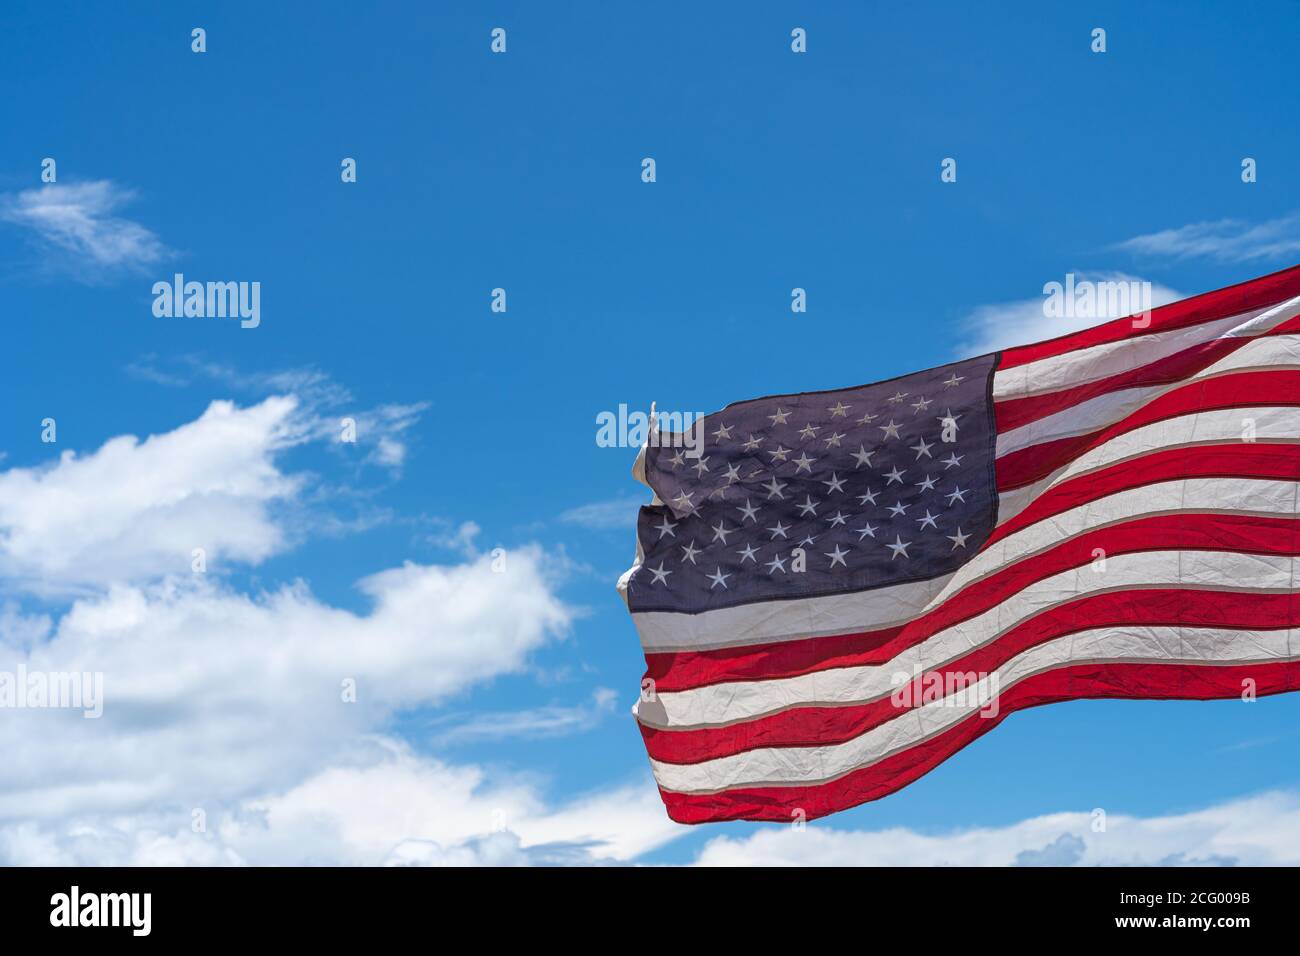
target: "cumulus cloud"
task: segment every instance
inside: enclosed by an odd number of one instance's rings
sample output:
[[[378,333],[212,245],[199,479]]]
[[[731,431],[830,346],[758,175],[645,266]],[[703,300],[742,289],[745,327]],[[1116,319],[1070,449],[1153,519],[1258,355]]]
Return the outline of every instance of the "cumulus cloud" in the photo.
[[[1180,260],[1199,258],[1233,263],[1294,257],[1300,250],[1300,213],[1293,213],[1274,219],[1255,224],[1235,219],[1199,222],[1134,237],[1114,245],[1115,249],[1140,255]]]
[[[429,864],[493,862],[492,855],[503,854],[513,863],[627,861],[684,833],[686,828],[668,820],[651,780],[618,786],[552,808],[531,784],[516,780],[490,781],[480,767],[450,765],[395,749],[391,757],[371,766],[327,771],[280,797],[249,805],[246,810],[257,817],[264,836],[291,834],[295,845],[317,845],[316,855],[354,863]],[[221,836],[256,855],[249,826],[231,825]]]
[[[359,582],[372,607],[362,614],[320,602],[302,583],[261,595],[244,595],[195,575],[143,587],[114,587],[100,597],[78,599],[57,622],[49,638],[33,646],[0,644],[11,667],[25,666],[29,672],[103,673],[104,716],[87,721],[77,712],[14,710],[0,724],[0,740],[12,764],[0,800],[0,817],[77,813],[91,807],[131,811],[175,799],[231,800],[295,782],[338,754],[340,741],[375,732],[399,709],[432,705],[494,676],[521,671],[530,653],[566,632],[571,611],[552,593],[538,548],[513,550],[504,572],[494,571],[490,559],[448,566],[408,564],[372,575]],[[354,687],[355,703],[343,698]]]
[[[977,306],[962,319],[960,325],[963,338],[956,352],[962,356],[978,355],[1005,348],[1035,343],[1132,314],[1141,309],[1115,308],[1117,300],[1105,296],[1099,297],[1099,307],[1084,314],[1049,315],[1045,307],[1048,295],[1044,294],[1034,298]],[[1147,281],[1121,272],[1091,273],[1075,273],[1075,283],[1140,283]],[[1154,308],[1184,298],[1183,294],[1159,283],[1151,282],[1149,306]],[[1064,277],[1052,281],[1064,283]]]
[[[593,795],[564,808],[551,805],[535,775],[524,780],[414,752],[391,729],[404,716],[439,706],[497,677],[527,672],[537,651],[566,637],[577,611],[557,595],[568,560],[533,544],[514,547],[501,556],[476,554],[472,521],[461,525],[462,556],[448,564],[401,563],[359,578],[360,608],[324,601],[301,579],[253,591],[237,588],[233,578],[191,571],[190,548],[203,545],[212,559],[254,564],[285,545],[284,516],[275,506],[301,495],[308,478],[283,473],[277,455],[316,436],[301,399],[279,395],[247,408],[218,400],[199,418],[158,436],[114,438],[86,456],[69,452],[47,466],[0,471],[0,573],[57,601],[33,613],[15,596],[0,606],[0,654],[9,673],[102,675],[102,714],[89,720],[79,708],[8,708],[0,726],[7,769],[0,791],[0,859],[13,863],[139,864],[553,862],[624,860],[674,835],[650,781]],[[488,716],[470,735],[563,731],[565,708]],[[596,715],[608,708],[610,692],[601,690],[581,709]]]
[[[495,779],[479,766],[450,764],[414,754],[399,742],[379,739],[357,764],[327,767],[285,791],[224,806],[209,803],[200,818],[192,810],[86,817],[61,827],[34,820],[0,828],[0,860],[11,865],[42,863],[97,865],[271,865],[294,863],[309,865],[494,866],[625,863],[682,835],[688,829],[667,819],[650,779],[609,788],[556,808],[532,783],[521,779]]]
[[[117,269],[137,270],[156,263],[169,252],[153,232],[136,222],[113,214],[135,198],[135,193],[108,180],[98,180],[65,185],[53,184],[0,196],[0,220],[28,229],[41,246],[60,255],[75,272],[94,274]]]
[[[763,830],[743,838],[722,837],[708,842],[696,860],[700,866],[1021,866],[1246,865],[1295,865],[1300,862],[1300,792],[1276,791],[1234,800],[1194,812],[1145,818],[1114,813],[1102,818],[1095,811],[1049,814],[1001,827],[971,828],[936,835],[898,827],[873,831],[840,829],[818,822],[799,832],[788,826]]]
[[[293,420],[298,403],[291,397],[277,397],[243,410],[226,401],[213,402],[199,419],[142,441],[133,436],[118,436],[84,457],[68,450],[52,465],[0,471],[0,575],[31,591],[50,592],[72,587],[130,581],[154,575],[190,572],[193,549],[204,548],[208,560],[256,563],[285,547],[285,533],[269,514],[272,504],[295,496],[302,480],[281,473],[273,459],[282,449],[300,440]]]

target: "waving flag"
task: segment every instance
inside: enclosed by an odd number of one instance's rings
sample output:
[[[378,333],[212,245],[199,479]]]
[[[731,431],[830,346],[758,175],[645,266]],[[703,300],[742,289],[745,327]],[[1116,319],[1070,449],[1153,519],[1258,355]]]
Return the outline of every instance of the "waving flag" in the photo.
[[[1298,489],[1300,482],[1300,266],[1066,336],[866,386],[748,400],[707,416],[690,432],[654,430],[634,469],[656,496],[639,514],[637,563],[619,581],[642,641],[648,668],[636,714],[668,813],[679,822],[810,819],[884,796],[914,780],[1020,708],[1078,698],[1232,698],[1300,689]]]

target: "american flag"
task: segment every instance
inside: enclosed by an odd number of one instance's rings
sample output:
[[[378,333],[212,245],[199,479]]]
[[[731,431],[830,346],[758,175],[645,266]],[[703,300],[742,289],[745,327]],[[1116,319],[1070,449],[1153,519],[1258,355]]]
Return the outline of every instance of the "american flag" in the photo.
[[[636,715],[668,813],[681,822],[811,819],[887,795],[921,776],[1017,710],[1055,701],[1089,698],[1232,698],[1300,689],[1297,583],[1300,465],[1300,267],[1053,339],[862,387],[783,395],[738,402],[704,418],[696,449],[679,433],[653,432],[633,471],[655,492],[638,517],[638,559],[620,582],[648,664]]]

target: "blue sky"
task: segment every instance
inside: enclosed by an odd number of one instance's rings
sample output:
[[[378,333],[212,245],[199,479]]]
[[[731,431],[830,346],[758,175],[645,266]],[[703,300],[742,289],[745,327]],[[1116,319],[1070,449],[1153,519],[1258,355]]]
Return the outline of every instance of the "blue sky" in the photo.
[[[357,581],[402,567],[469,569],[499,546],[528,566],[528,582],[458,616],[456,587],[438,596],[431,640],[475,642],[478,628],[511,628],[487,609],[547,608],[555,625],[513,640],[508,661],[419,660],[430,676],[320,737],[276,723],[312,710],[265,711],[272,754],[296,769],[263,774],[228,752],[229,785],[205,798],[200,774],[177,786],[153,780],[135,803],[113,788],[155,773],[169,726],[214,749],[240,738],[189,729],[161,668],[147,690],[121,676],[129,715],[114,725],[111,666],[104,727],[140,764],[55,810],[37,783],[14,782],[0,805],[0,851],[15,861],[46,849],[67,859],[144,860],[160,838],[180,860],[382,860],[391,835],[357,838],[356,806],[329,808],[339,839],[306,852],[313,793],[364,792],[398,759],[417,805],[420,781],[472,777],[468,801],[504,802],[536,824],[523,845],[569,846],[626,828],[648,837],[609,836],[597,857],[688,863],[716,839],[740,849],[765,829],[748,823],[669,831],[658,824],[645,754],[629,712],[644,663],[614,582],[632,559],[635,506],[647,496],[629,475],[635,451],[596,445],[596,415],[620,405],[706,411],[746,397],[866,383],[950,361],[1008,331],[1044,338],[1060,329],[1016,324],[1065,273],[1141,277],[1168,293],[1194,294],[1300,262],[1294,4],[1110,3],[1070,5],[653,4],[315,4],[12,4],[1,36],[0,295],[9,337],[0,415],[5,647],[57,640],[63,620],[139,591],[148,617],[175,572],[140,529],[191,527],[222,541],[198,600],[225,608],[297,588],[329,617],[370,615],[374,594]],[[903,792],[814,825],[826,831],[906,829],[932,836],[1099,808],[1140,819],[1178,816],[1276,791],[1290,820],[1300,703],[1293,697],[1241,703],[1080,702],[1021,713]],[[27,490],[57,514],[59,455],[91,458],[114,436],[171,435],[199,421],[214,400],[246,412],[273,396],[295,395],[294,411],[233,438],[197,430],[154,459],[117,461],[78,480],[132,483],[135,469],[165,470],[206,440],[234,442],[196,472],[115,510],[89,503],[74,523],[24,517]],[[152,284],[178,271],[190,279],[261,282],[261,325],[152,316]],[[291,655],[283,673],[216,626],[210,653],[238,655],[266,692],[304,680]],[[482,854],[487,828],[474,821],[431,835],[417,822],[401,837]],[[241,843],[239,821],[271,806],[293,825]],[[57,194],[79,228],[39,204],[43,158],[57,159]],[[200,804],[231,823],[196,849],[189,811]],[[194,489],[220,472],[224,504],[250,518],[247,527]],[[168,638],[135,634],[133,622],[110,632],[166,658]],[[342,416],[362,422],[355,446],[329,439]],[[67,838],[76,823],[99,829],[92,846]],[[808,312],[790,313],[791,288],[807,289]],[[489,52],[492,28],[507,29],[507,53]],[[807,29],[808,53],[790,52],[792,28]],[[958,160],[957,183],[939,182],[944,157]],[[357,183],[340,182],[342,158],[356,158]],[[1107,52],[1090,52],[1092,28],[1107,30]],[[1242,183],[1242,158],[1257,160],[1258,182]],[[40,441],[44,418],[57,420],[57,444]],[[191,52],[192,28],[207,30],[207,52]],[[641,182],[642,158],[655,158],[657,182]],[[509,310],[489,310],[499,286]]]

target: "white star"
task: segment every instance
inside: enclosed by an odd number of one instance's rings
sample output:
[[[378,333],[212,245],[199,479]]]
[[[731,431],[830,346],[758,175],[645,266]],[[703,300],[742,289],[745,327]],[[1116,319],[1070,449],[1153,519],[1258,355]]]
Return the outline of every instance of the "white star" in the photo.
[[[846,405],[838,401],[836,405],[827,409],[833,417],[844,417],[848,409],[852,407],[851,405]]]
[[[689,560],[692,564],[696,564],[695,557],[697,554],[701,553],[701,549],[695,549],[693,539],[686,547],[682,549],[684,553],[682,560],[682,564]]]
[[[846,563],[844,559],[848,552],[842,551],[837,544],[834,551],[830,553],[823,553],[832,560],[828,568],[834,568],[837,563],[846,567]]]
[[[852,457],[856,459],[858,463],[855,467],[855,470],[863,465],[870,466],[873,453],[866,452],[864,446],[860,444],[860,448],[858,452],[852,453]]]
[[[778,448],[769,454],[772,456],[773,461],[780,461],[784,462],[789,454],[790,450],[784,448],[782,445],[778,445]]]
[[[777,569],[785,573],[784,560],[777,554],[767,566],[769,569],[769,574],[774,573]]]
[[[907,397],[908,393],[903,393],[900,391],[887,400],[892,404],[897,404]]]
[[[954,484],[954,491],[946,496],[949,500],[950,507],[956,499],[965,503],[964,494],[970,489],[964,490]]]
[[[847,436],[843,434],[836,432],[826,439],[827,447],[839,447],[842,439]]]
[[[810,496],[806,496],[806,500],[804,504],[798,506],[800,510],[801,516],[815,515],[815,509],[819,502],[814,502]]]
[[[957,376],[954,372],[949,379],[945,380],[943,384],[949,388],[954,387],[964,380],[965,376]]]
[[[819,427],[812,426],[809,422],[803,429],[801,429],[799,433],[802,438],[809,439],[814,438]]]
[[[954,542],[953,546],[951,550],[956,550],[957,547],[965,548],[967,539],[971,536],[968,534],[963,534],[960,527],[957,527],[957,535],[945,536]]]
[[[887,485],[897,482],[902,484],[902,478],[903,472],[896,467],[885,476],[889,479]]]
[[[784,501],[784,496],[780,493],[787,485],[783,483],[779,483],[774,476],[770,483],[760,486],[769,489],[768,500],[774,497]]]
[[[808,535],[798,543],[800,547],[811,547],[815,540],[815,537],[811,535]]]
[[[758,446],[764,439],[760,438],[756,438],[751,434],[748,441],[741,446],[744,451],[751,451],[757,448]]]
[[[674,456],[669,459],[670,464],[675,468],[684,464],[684,455],[683,451],[679,449]]]
[[[863,415],[864,416],[856,421],[857,424],[868,424],[879,416],[873,415],[868,412]]]
[[[855,529],[859,534],[859,540],[861,541],[864,537],[869,536],[874,539],[874,534],[877,529],[877,526],[873,526],[868,522],[863,529]]]
[[[704,456],[693,466],[697,472],[697,476],[702,476],[703,473],[708,471],[707,461],[709,460],[709,456]]]
[[[896,543],[886,543],[886,545],[893,553],[891,556],[891,561],[897,558],[900,554],[906,558],[910,557],[907,553],[907,549],[911,542],[902,542],[901,537],[896,535]]]
[[[691,512],[695,510],[691,500],[692,495],[683,491],[675,498],[671,501],[678,506],[678,510],[682,510]]]
[[[841,492],[845,481],[837,478],[837,473],[833,472],[831,481],[823,480],[822,483],[828,486],[828,493]]]
[[[742,566],[746,559],[757,562],[755,558],[754,559],[755,550],[751,545],[747,544],[744,549],[736,551],[737,554],[741,555],[741,562]]]
[[[811,474],[811,464],[818,459],[808,458],[806,453],[801,453],[800,457],[793,462],[797,465],[796,474],[802,471],[807,471]]]
[[[718,526],[711,526],[714,533],[713,542],[717,542],[720,538],[723,544],[727,544],[727,535],[738,529],[726,529],[724,521],[720,521]]]
[[[917,483],[917,487],[923,491],[933,490],[937,480],[928,475],[922,482]]]
[[[941,425],[947,425],[950,421],[955,428],[956,422],[963,416],[959,415],[954,415],[950,408],[947,408],[945,416],[937,418]]]
[[[766,529],[767,530],[772,533],[772,541],[778,536],[786,540],[788,527],[786,526],[779,520],[777,525]]]
[[[829,521],[832,527],[844,524],[847,518],[838,511],[835,515],[824,520]]]
[[[877,493],[872,491],[868,488],[865,494],[857,497],[860,503],[865,505],[869,503],[875,505]]]
[[[892,516],[899,516],[904,515],[909,505],[905,505],[900,502],[897,502],[888,508]]]
[[[716,431],[712,433],[719,441],[724,438],[729,440],[732,439],[731,430],[731,426],[723,424]]]
[[[651,571],[653,577],[651,584],[652,586],[657,583],[662,583],[667,586],[666,576],[674,572],[665,570],[662,561],[658,569],[646,568]]]
[[[719,566],[717,567],[714,575],[707,576],[712,582],[710,589],[711,590],[721,584],[727,590],[726,580],[732,575],[722,573]]]
[[[890,438],[899,438],[898,426],[891,418],[890,422],[885,426],[878,426],[884,433],[882,440],[887,440]]]
[[[739,468],[736,464],[730,464],[724,476],[729,483],[730,483],[740,479]]]
[[[752,506],[749,499],[747,497],[745,507],[739,507],[735,508],[743,514],[742,523],[746,519],[752,519],[756,521],[756,516],[758,509]]]
[[[938,528],[935,523],[936,517],[931,515],[928,509],[922,518],[916,519],[919,523],[921,527],[917,530],[923,530],[928,526],[934,528]]]
[[[932,400],[926,399],[923,395],[918,401],[910,406],[914,408],[914,414],[924,410],[930,404],[932,404]]]
[[[660,532],[658,540],[661,540],[665,534],[675,537],[674,529],[677,524],[669,521],[667,515],[664,515],[662,524],[658,526],[652,526]]]
[[[962,456],[958,456],[953,452],[947,459],[943,459],[941,463],[945,464],[945,469],[955,466],[959,466]]]
[[[787,418],[790,413],[782,410],[778,405],[778,407],[775,415],[767,416],[770,419],[774,425],[787,423]]]
[[[926,457],[931,457],[930,448],[934,447],[932,443],[927,444],[922,436],[918,445],[908,447],[916,452],[917,461],[923,455]]]

